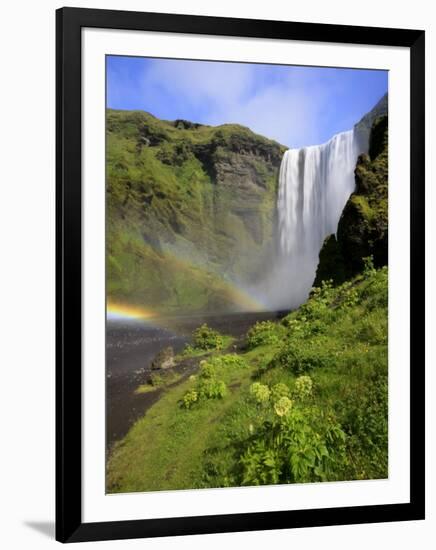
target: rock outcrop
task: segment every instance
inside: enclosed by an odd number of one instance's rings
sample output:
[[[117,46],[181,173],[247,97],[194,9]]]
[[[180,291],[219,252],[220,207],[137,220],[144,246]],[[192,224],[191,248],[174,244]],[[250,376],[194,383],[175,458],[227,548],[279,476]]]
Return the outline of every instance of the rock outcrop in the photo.
[[[369,154],[360,155],[355,170],[356,189],[348,201],[343,211],[338,225],[337,238],[333,235],[327,238],[320,253],[320,260],[314,285],[318,286],[322,280],[331,279],[338,284],[359,272],[363,269],[363,258],[372,255],[376,268],[388,264],[388,116],[383,116],[375,120],[371,131],[369,147]]]
[[[151,370],[163,370],[171,368],[175,366],[174,350],[170,345],[159,352],[154,358],[151,364]]]

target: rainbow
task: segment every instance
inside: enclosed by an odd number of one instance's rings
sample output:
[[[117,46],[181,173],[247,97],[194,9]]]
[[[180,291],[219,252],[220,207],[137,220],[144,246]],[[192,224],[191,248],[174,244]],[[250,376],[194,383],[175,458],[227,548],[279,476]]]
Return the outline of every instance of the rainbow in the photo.
[[[236,311],[245,312],[256,312],[268,310],[263,303],[236,284],[215,271],[206,268],[200,263],[184,257],[178,252],[168,247],[164,247],[165,261],[170,262],[177,267],[179,271],[184,271],[188,273],[194,270],[202,274],[206,277],[213,277],[218,290],[223,291],[229,297],[229,302],[233,302]],[[156,323],[156,318],[171,315],[170,311],[154,311],[150,309],[146,309],[140,306],[136,306],[108,297],[107,308],[107,318],[110,320],[123,320],[127,321],[132,320]],[[130,240],[145,250],[154,253],[154,249],[137,236],[133,236]]]
[[[108,299],[106,312],[108,320],[141,321],[146,321],[154,317],[156,315],[149,310],[140,307],[127,304],[123,304],[119,302],[114,302]]]

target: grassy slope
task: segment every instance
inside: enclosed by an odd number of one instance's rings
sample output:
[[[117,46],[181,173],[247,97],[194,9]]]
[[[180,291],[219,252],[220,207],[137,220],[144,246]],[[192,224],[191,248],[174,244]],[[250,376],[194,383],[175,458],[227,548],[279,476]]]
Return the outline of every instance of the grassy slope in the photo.
[[[241,353],[249,366],[223,367],[219,375],[227,384],[230,393],[222,399],[203,400],[187,410],[180,406],[180,399],[198,383],[191,379],[170,390],[132,428],[124,439],[116,446],[108,464],[108,491],[121,492],[210,487],[236,486],[244,483],[241,457],[250,444],[261,438],[262,424],[271,417],[271,408],[259,408],[250,395],[249,389],[254,379],[270,386],[280,382],[286,384],[291,392],[294,388],[296,365],[307,365],[314,384],[314,392],[308,404],[318,417],[325,415],[337,422],[345,433],[345,459],[328,471],[327,480],[385,478],[387,472],[387,268],[377,270],[367,269],[365,273],[337,288],[326,287],[280,323],[269,328],[267,336],[273,336],[270,342]],[[309,480],[319,479],[314,475]]]
[[[217,127],[195,125],[185,122],[172,122],[160,120],[145,112],[107,111],[107,278],[109,299],[125,301],[166,312],[209,310],[218,311],[229,307],[236,300],[226,279],[240,279],[251,273],[256,273],[264,258],[263,253],[272,234],[274,206],[278,169],[283,148],[278,144],[255,134],[247,128],[229,124]]]

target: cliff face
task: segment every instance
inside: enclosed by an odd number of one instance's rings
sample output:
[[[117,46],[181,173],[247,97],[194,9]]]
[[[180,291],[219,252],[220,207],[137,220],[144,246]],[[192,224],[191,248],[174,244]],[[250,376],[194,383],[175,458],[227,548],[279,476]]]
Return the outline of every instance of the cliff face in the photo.
[[[368,113],[361,118],[361,119],[354,127],[357,138],[359,140],[362,151],[367,151],[369,147],[371,136],[371,132],[375,121],[380,118],[388,115],[388,94],[386,93]]]
[[[356,189],[345,206],[338,225],[337,240],[333,234],[327,238],[320,253],[320,260],[314,285],[318,286],[323,279],[333,279],[335,283],[340,283],[362,270],[363,266],[362,258],[373,255],[375,267],[380,267],[388,264],[388,116],[383,116],[376,119],[371,130],[368,155],[360,155],[355,170]]]
[[[169,313],[202,310],[218,311],[228,309],[235,301],[234,290],[228,281],[242,281],[248,285],[271,254],[278,172],[285,148],[238,125],[205,126],[182,120],[162,121],[145,112],[107,111],[107,278],[109,299],[129,301]]]

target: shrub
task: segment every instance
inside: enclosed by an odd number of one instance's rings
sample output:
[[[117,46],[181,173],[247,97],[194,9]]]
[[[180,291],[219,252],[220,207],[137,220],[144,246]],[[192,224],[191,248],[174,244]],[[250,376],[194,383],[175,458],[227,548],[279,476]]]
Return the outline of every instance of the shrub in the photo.
[[[326,322],[322,319],[315,319],[308,321],[306,317],[302,316],[297,319],[291,316],[287,316],[282,320],[282,324],[288,328],[288,335],[292,338],[306,338],[310,336],[325,333],[327,326]]]
[[[361,341],[371,345],[387,344],[388,335],[387,324],[387,313],[385,310],[381,310],[364,317],[360,321],[357,325],[357,338]]]
[[[261,322],[257,322],[254,326],[250,328],[247,334],[247,347],[250,349],[260,346],[277,344],[280,340],[280,338],[283,333],[283,329],[282,325],[268,321],[263,321]]]
[[[261,405],[265,405],[269,401],[271,392],[267,385],[258,382],[254,382],[250,387],[250,393],[252,397],[253,397],[257,404]]]
[[[210,399],[223,398],[227,393],[227,389],[226,385],[223,380],[218,380],[214,378],[209,378],[200,380],[198,387],[198,391],[200,399]]]
[[[191,376],[189,380],[197,381],[196,387],[192,390],[188,391],[182,399],[182,406],[186,408],[191,408],[193,404],[203,400],[210,399],[223,398],[227,393],[227,387],[224,381],[217,379],[217,365],[221,364],[216,360],[220,358],[213,358],[209,361],[204,360],[200,362],[200,368],[198,376],[199,377]]]
[[[240,462],[242,469],[242,485],[253,485],[333,480],[343,469],[346,463],[345,448],[346,435],[331,414],[323,414],[319,408],[302,408],[294,407],[290,399],[283,397],[274,405],[275,415],[272,421],[265,421],[241,457]]]
[[[161,374],[153,373],[151,373],[149,379],[149,383],[153,386],[157,387],[162,385],[163,383],[163,379]]]
[[[279,400],[280,398],[285,397],[289,397],[290,393],[290,390],[286,384],[280,382],[276,384],[271,388],[271,393],[272,399],[274,402]]]
[[[360,297],[358,289],[354,286],[352,281],[347,281],[340,286],[338,290],[338,296],[336,300],[338,303],[338,308],[345,309],[349,307],[353,307],[357,305],[360,301]]]
[[[193,344],[194,348],[199,349],[205,350],[222,349],[224,342],[222,335],[218,332],[207,326],[207,324],[204,324],[199,327],[193,332]]]
[[[216,376],[216,369],[213,363],[208,361],[204,360],[200,362],[200,366],[199,377],[204,379],[208,379],[213,378]]]
[[[323,281],[322,280],[321,287],[314,287],[311,292],[311,295],[308,301],[299,308],[297,318],[299,320],[308,321],[312,321],[316,319],[322,319],[328,312],[335,295],[335,289],[333,288],[333,284],[331,280]]]
[[[369,277],[362,289],[361,295],[366,307],[370,311],[377,308],[387,308],[388,304],[388,270],[386,266],[377,271]]]
[[[183,396],[182,401],[183,406],[188,409],[192,407],[192,405],[198,401],[198,394],[196,390],[190,390]]]
[[[368,277],[372,276],[376,273],[376,269],[374,267],[373,257],[371,254],[370,256],[362,258],[364,268],[363,271],[364,276]]]
[[[194,347],[189,344],[186,344],[182,352],[181,353],[182,355],[187,356],[194,354],[195,352],[196,351]]]
[[[306,399],[306,398],[311,396],[313,388],[313,382],[310,376],[304,375],[298,377],[295,382],[295,386],[294,391],[296,397],[302,400]]]
[[[285,416],[290,413],[293,403],[288,397],[284,396],[283,395],[274,405],[274,410],[276,414],[280,417]]]
[[[320,338],[304,339],[298,341],[288,340],[273,359],[273,364],[287,369],[295,375],[299,376],[306,373],[315,368],[328,367],[334,365],[334,356],[329,346],[328,338],[318,337]]]
[[[219,370],[221,368],[247,368],[248,364],[245,358],[240,356],[236,354],[227,354],[211,358],[209,361]]]

